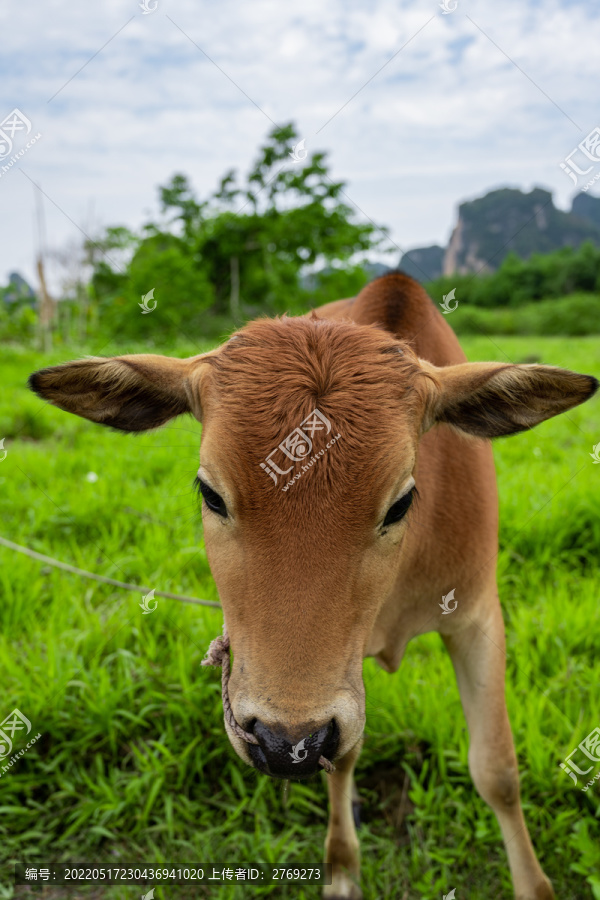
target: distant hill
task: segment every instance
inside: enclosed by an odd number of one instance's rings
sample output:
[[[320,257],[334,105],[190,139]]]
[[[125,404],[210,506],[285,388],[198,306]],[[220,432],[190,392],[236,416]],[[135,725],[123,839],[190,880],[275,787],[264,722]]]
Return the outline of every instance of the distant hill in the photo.
[[[421,281],[427,281],[445,275],[495,271],[509,251],[526,260],[534,253],[548,253],[565,246],[577,247],[587,240],[600,247],[600,199],[584,193],[575,196],[570,213],[559,210],[554,206],[551,192],[538,187],[527,193],[517,189],[505,188],[492,191],[480,198],[460,204],[457,222],[446,248],[434,246],[413,249],[402,255],[399,266],[406,272]]]
[[[26,280],[18,272],[13,272],[9,274],[9,282],[7,287],[0,290],[0,295],[6,303],[11,303],[26,300],[35,301],[36,297],[35,293]]]
[[[445,252],[444,248],[437,245],[434,245],[429,247],[417,248],[406,253],[402,256],[400,266],[403,272],[419,281],[427,281],[436,279],[442,275]]]
[[[597,198],[587,193],[580,193],[573,199],[572,206],[572,213],[580,218],[588,220],[600,228],[600,198]]]

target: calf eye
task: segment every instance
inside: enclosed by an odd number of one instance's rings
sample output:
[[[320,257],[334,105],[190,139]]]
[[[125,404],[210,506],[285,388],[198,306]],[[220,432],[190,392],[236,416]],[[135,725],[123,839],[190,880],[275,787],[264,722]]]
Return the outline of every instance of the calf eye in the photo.
[[[226,506],[224,501],[218,493],[197,476],[194,483],[209,509],[224,518],[228,515]]]
[[[383,527],[391,525],[401,520],[406,514],[412,503],[415,489],[413,488],[396,501],[389,509],[386,515],[383,523]]]

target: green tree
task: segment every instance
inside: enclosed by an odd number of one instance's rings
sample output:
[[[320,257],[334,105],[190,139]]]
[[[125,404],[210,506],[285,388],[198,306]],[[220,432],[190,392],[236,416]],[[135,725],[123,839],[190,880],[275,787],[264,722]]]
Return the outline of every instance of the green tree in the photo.
[[[352,262],[353,284],[361,280],[356,271],[357,259],[383,242],[386,233],[372,224],[355,221],[355,211],[344,200],[344,183],[330,178],[325,153],[314,152],[299,163],[290,156],[299,138],[292,123],[272,130],[249,172],[241,180],[235,171],[226,172],[213,194],[199,201],[185,175],[176,173],[159,191],[163,223],[148,223],[123,274],[115,272],[105,258],[95,268],[94,283],[103,307],[105,319],[124,333],[140,335],[159,319],[167,329],[166,315],[171,318],[171,327],[195,327],[202,320],[206,331],[208,313],[240,324],[244,317],[263,313],[298,312],[308,307],[308,295],[303,286],[303,275],[312,268],[331,269],[331,265]],[[144,326],[134,304],[154,285],[157,301],[160,293],[166,297],[164,308],[158,316],[161,302]],[[120,229],[112,229],[113,240],[126,238]],[[125,311],[133,317],[126,327],[123,321]]]

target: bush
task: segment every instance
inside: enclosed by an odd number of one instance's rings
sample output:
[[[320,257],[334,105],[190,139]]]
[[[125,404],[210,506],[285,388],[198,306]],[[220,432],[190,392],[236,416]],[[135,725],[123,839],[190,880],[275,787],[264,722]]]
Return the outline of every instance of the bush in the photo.
[[[35,338],[37,319],[36,311],[28,304],[24,303],[7,304],[0,296],[0,340],[13,341],[24,343],[31,341]]]
[[[161,340],[188,335],[202,335],[206,311],[213,301],[213,289],[177,237],[167,234],[156,234],[142,243],[135,253],[129,266],[128,277],[114,284],[110,293],[100,299],[98,306],[100,331],[115,337],[155,340],[158,333]],[[142,296],[147,294],[154,288],[153,299],[146,301],[152,312],[144,313],[140,307]]]
[[[471,334],[510,335],[581,336],[600,333],[600,296],[596,294],[579,293],[558,299],[552,299],[525,304],[518,308],[482,309],[461,301],[458,290],[459,307],[450,315],[450,323],[457,334],[462,335]]]
[[[445,276],[425,285],[431,296],[438,301],[454,287],[457,299],[470,305],[489,308],[506,307],[520,308],[523,304],[562,296],[576,292],[600,291],[600,248],[587,241],[576,249],[566,247],[549,254],[533,254],[528,260],[522,260],[514,254],[508,254],[496,272],[482,276],[474,274]]]

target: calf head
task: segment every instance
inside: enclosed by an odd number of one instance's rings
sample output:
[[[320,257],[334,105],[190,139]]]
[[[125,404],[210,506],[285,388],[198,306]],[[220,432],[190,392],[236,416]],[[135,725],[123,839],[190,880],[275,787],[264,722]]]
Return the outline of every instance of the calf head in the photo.
[[[393,588],[404,537],[413,520],[414,472],[420,435],[438,422],[478,437],[494,437],[524,430],[585,400],[598,387],[594,378],[551,367],[478,363],[438,368],[416,357],[409,346],[378,328],[312,318],[257,320],[213,352],[183,360],[152,355],[80,360],[33,373],[29,385],[41,396],[65,410],[126,432],[155,428],[181,413],[192,413],[203,425],[198,484],[203,500],[203,525],[207,554],[220,595],[233,655],[229,693],[236,722],[257,737],[258,745],[247,744],[228,728],[230,740],[243,760],[272,775],[291,777],[316,772],[319,757],[341,758],[359,742],[365,722],[362,659],[377,614]]]

